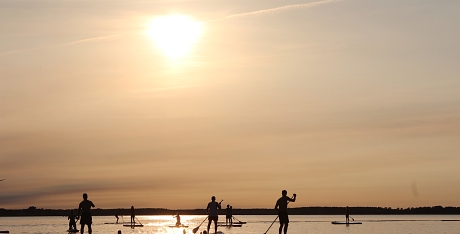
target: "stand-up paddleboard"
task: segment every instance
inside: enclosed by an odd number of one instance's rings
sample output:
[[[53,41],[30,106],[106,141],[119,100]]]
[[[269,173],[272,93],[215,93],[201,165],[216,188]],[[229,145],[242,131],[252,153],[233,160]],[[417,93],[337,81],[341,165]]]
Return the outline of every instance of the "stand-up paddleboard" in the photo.
[[[237,224],[237,225],[241,224],[245,224],[248,222],[241,222],[243,221],[238,222],[234,222],[236,221],[232,222],[233,225]],[[224,222],[218,222],[218,225],[221,224],[227,225],[225,224],[231,224],[227,222],[228,223]]]
[[[108,222],[103,224],[122,224],[120,221],[119,223],[113,222]]]
[[[169,225],[169,227],[174,228],[187,228],[190,226],[182,224],[180,225]]]
[[[137,224],[123,224],[123,226],[128,227],[142,227],[145,225],[141,224],[135,223]]]
[[[219,224],[216,226],[227,227],[242,227],[242,224],[234,224],[236,223],[232,224],[228,224],[222,223],[224,224]]]
[[[362,224],[362,222],[358,222],[352,221],[354,222],[347,222],[349,223],[342,221],[333,221],[330,223],[335,224],[343,224],[347,225],[352,224]]]
[[[76,233],[80,231],[77,229],[70,229],[66,231],[69,233]]]
[[[0,233],[9,233],[9,231],[0,231]]]

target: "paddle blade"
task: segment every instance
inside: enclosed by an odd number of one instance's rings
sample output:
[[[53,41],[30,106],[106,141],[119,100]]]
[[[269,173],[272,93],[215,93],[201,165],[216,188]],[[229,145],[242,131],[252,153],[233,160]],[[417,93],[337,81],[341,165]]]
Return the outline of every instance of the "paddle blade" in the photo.
[[[195,233],[198,231],[199,227],[197,227],[193,229],[192,232]]]

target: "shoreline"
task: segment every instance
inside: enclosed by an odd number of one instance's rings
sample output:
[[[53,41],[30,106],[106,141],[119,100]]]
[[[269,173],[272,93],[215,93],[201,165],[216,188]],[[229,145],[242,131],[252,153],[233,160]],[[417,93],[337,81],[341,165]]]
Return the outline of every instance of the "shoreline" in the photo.
[[[450,207],[434,206],[432,207],[401,208],[379,207],[349,207],[353,214],[354,215],[460,215],[460,207]],[[48,209],[42,208],[30,207],[27,209],[6,209],[0,208],[0,217],[33,216],[67,216],[70,209]],[[288,209],[290,215],[343,215],[346,207],[295,207]],[[176,209],[154,208],[138,208],[136,211],[136,215],[174,215],[178,212],[182,215],[206,215],[205,209]],[[275,215],[278,213],[273,209],[263,208],[241,209],[233,208],[233,215]],[[124,215],[128,216],[131,211],[127,208],[104,209],[98,208],[91,211],[93,216],[113,216],[120,210],[120,215]],[[225,209],[221,209],[219,213],[221,215],[225,215]]]

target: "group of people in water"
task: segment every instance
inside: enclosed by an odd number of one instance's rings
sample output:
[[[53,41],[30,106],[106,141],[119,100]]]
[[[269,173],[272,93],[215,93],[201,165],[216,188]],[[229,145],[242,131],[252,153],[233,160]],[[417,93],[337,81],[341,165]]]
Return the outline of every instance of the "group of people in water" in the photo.
[[[95,207],[94,203],[88,199],[88,196],[85,192],[83,195],[83,201],[79,203],[78,212],[75,217],[72,209],[70,213],[68,217],[69,223],[69,230],[76,230],[76,220],[80,220],[80,233],[83,234],[85,225],[87,225],[89,234],[93,233],[91,228],[92,222],[91,207]],[[280,225],[279,228],[279,234],[283,234],[281,233],[287,234],[289,219],[288,215],[287,210],[288,203],[296,201],[296,194],[293,194],[292,198],[287,196],[287,191],[283,189],[282,195],[276,202],[274,209],[278,211],[278,216]],[[211,202],[209,202],[206,209],[208,217],[207,233],[208,233],[212,223],[214,223],[214,230],[217,234],[218,209],[221,209],[221,204],[223,200],[220,203],[216,202],[216,196],[211,196]],[[232,221],[233,212],[232,206],[227,205],[226,212],[226,225],[234,223]],[[131,206],[130,212],[131,218],[130,223],[133,224],[135,223],[135,211],[134,206]],[[180,215],[178,212],[175,217],[176,219],[176,226],[182,225],[180,219]],[[118,210],[115,216],[117,219],[116,223],[118,223],[120,212],[120,210]],[[348,221],[348,206],[347,208],[347,223]]]

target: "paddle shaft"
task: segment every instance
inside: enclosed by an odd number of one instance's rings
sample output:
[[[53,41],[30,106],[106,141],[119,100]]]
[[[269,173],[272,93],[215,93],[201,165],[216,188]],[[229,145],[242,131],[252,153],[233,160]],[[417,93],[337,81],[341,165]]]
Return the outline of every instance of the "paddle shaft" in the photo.
[[[199,224],[200,225],[192,230],[194,234],[195,233],[196,233],[200,226],[206,221],[208,217],[207,217]]]

